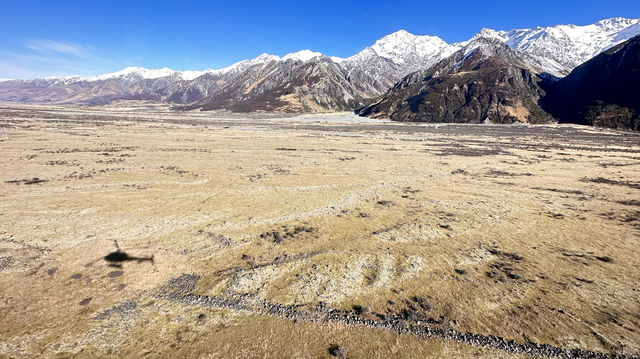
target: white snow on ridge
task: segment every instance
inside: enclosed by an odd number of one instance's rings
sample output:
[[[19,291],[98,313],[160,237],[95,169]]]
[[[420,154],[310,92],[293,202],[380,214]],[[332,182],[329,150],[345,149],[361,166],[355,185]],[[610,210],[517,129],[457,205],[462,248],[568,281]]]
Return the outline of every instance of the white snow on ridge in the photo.
[[[579,26],[575,25],[560,25],[545,27],[537,27],[533,29],[516,29],[508,31],[494,31],[492,36],[500,39],[512,48],[523,51],[535,58],[538,66],[556,75],[563,76],[577,66],[598,54],[640,33],[640,19],[613,18],[602,20],[593,24]]]
[[[139,67],[127,67],[127,68],[113,73],[109,73],[96,76],[82,78],[83,81],[97,81],[115,78],[132,78],[136,77],[144,79],[152,79],[170,76],[177,72],[168,68],[154,69],[150,69]]]
[[[309,50],[302,50],[297,52],[296,52],[285,55],[281,60],[284,61],[290,60],[306,62],[314,58],[324,56],[322,53]]]
[[[281,58],[278,56],[265,53],[264,53],[249,61],[253,63],[267,63],[273,61],[279,61]]]
[[[466,43],[470,42],[478,38],[489,38],[496,39],[503,42],[507,43],[510,39],[506,31],[497,31],[492,29],[484,28],[482,30],[475,35],[469,41],[463,42]]]
[[[72,82],[81,81],[87,81],[89,82],[106,80],[111,79],[130,79],[134,80],[141,79],[154,79],[172,76],[176,76],[183,80],[191,80],[208,73],[214,73],[218,70],[207,69],[202,71],[191,70],[175,71],[169,68],[151,69],[140,67],[128,67],[117,72],[102,74],[97,76],[83,77],[71,77],[67,78],[67,81],[72,80]]]
[[[280,61],[280,56],[264,53],[252,59],[239,61],[227,67],[215,70],[212,70],[208,73],[219,74],[219,75],[234,72],[239,72],[244,71],[249,68],[255,65],[268,63],[272,61]]]
[[[640,19],[617,19],[620,21],[609,21],[614,19],[610,19],[601,21],[595,24],[582,26],[570,25],[563,25],[541,28],[512,30],[505,34],[508,39],[505,42],[511,47],[525,50],[534,46],[538,43],[544,42],[548,43],[551,37],[561,40],[565,40],[573,45],[579,55],[592,57],[594,55],[622,41],[626,40],[631,36],[636,35],[640,28],[635,31],[625,31],[625,36],[617,36],[622,32],[632,25],[637,25],[640,21]]]
[[[180,71],[176,73],[184,80],[192,80],[205,74],[214,72],[214,70],[208,69],[207,70],[199,71],[190,70]]]

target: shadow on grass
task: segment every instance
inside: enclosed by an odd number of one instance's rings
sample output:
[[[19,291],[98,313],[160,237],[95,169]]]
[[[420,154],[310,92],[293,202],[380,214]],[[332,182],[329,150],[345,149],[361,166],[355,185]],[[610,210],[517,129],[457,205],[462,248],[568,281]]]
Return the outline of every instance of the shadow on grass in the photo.
[[[146,257],[140,257],[132,256],[125,252],[121,250],[116,240],[114,240],[115,245],[117,250],[106,255],[104,258],[108,263],[109,261],[109,266],[121,268],[124,262],[135,261],[139,263],[146,261],[154,263],[154,259],[153,255]]]

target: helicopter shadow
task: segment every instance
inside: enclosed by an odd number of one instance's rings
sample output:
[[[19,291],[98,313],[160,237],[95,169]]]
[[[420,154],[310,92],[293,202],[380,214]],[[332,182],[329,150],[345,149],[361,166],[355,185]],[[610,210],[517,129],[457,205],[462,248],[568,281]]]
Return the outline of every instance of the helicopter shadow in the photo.
[[[121,250],[116,240],[114,240],[116,250],[107,254],[103,259],[108,262],[108,266],[112,267],[121,268],[125,262],[129,262],[134,261],[139,263],[146,262],[151,262],[151,264],[154,264],[154,256],[142,257],[133,256]]]

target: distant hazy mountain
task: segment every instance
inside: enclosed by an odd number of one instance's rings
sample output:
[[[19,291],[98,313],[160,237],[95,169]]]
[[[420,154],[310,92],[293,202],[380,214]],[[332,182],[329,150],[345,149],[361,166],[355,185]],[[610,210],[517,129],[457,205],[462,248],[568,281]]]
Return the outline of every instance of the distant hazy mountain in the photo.
[[[234,111],[292,111],[296,112],[346,110],[354,109],[381,95],[408,74],[428,68],[475,42],[479,38],[492,38],[509,46],[526,65],[528,71],[537,74],[547,73],[556,77],[564,76],[577,66],[604,50],[623,42],[640,33],[640,19],[613,18],[585,26],[563,25],[542,28],[499,31],[484,29],[468,41],[449,44],[437,37],[413,35],[402,30],[384,37],[355,55],[346,58],[332,57],[306,50],[281,57],[265,54],[251,60],[245,60],[223,69],[199,71],[174,71],[166,68],[154,70],[134,67],[113,73],[90,77],[70,77],[49,79],[0,81],[0,101],[83,104],[101,104],[120,99],[146,99],[164,102],[192,109],[226,109]]]
[[[45,79],[8,81],[0,82],[0,100],[5,101],[49,103],[102,104],[116,99],[129,98],[144,94],[151,94],[177,81],[191,78],[202,74],[191,72],[184,73],[167,69],[150,70],[142,68],[132,67],[113,73],[90,77],[72,77]]]
[[[573,70],[568,76],[550,86],[544,102],[546,108],[562,122],[566,122],[616,128],[640,130],[640,95],[638,91],[640,84],[640,36],[637,36],[602,53]]]
[[[495,38],[477,36],[452,55],[433,66],[429,70],[416,72],[404,78],[373,104],[362,109],[359,113],[364,116],[389,118],[396,121],[426,122],[493,123],[512,123],[516,122],[537,123],[549,122],[551,118],[537,105],[544,92],[539,85],[540,79],[531,71],[531,66],[524,61],[519,53]]]

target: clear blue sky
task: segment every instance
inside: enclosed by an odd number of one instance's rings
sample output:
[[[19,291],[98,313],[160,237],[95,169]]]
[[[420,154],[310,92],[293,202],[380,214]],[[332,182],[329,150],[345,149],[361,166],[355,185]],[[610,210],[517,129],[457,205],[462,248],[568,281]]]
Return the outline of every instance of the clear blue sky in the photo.
[[[0,8],[0,78],[28,78],[77,74],[90,75],[118,70],[127,66],[168,67],[179,70],[191,69],[220,68],[240,60],[254,57],[264,52],[280,55],[304,49],[309,49],[336,56],[349,56],[370,45],[382,36],[401,29],[417,34],[437,35],[449,42],[466,40],[484,27],[500,30],[571,23],[584,24],[615,16],[640,18],[640,1],[636,0],[498,1],[351,1],[347,0],[251,1],[183,1],[179,2],[131,0],[125,1],[54,1],[5,0]]]

